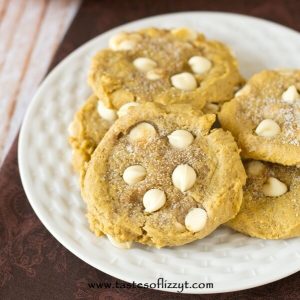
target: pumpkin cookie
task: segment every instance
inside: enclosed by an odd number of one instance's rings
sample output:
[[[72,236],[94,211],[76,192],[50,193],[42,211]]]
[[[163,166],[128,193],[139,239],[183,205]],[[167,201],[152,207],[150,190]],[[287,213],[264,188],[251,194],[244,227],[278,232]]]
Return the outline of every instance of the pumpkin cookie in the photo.
[[[300,191],[300,169],[292,166],[287,167],[275,164],[257,161],[251,161],[246,164],[246,168],[248,177],[244,190],[243,203],[239,214],[232,220],[227,223],[228,226],[245,234],[255,237],[266,239],[280,239],[300,236],[300,203],[299,199]]]
[[[98,111],[98,99],[95,95],[91,95],[88,99],[79,110],[75,115],[73,120],[69,127],[69,142],[73,150],[72,155],[72,163],[74,168],[77,172],[81,171],[85,163],[89,161],[92,154],[100,141],[111,125],[111,122],[108,117],[106,118],[101,117]]]
[[[117,118],[125,116],[132,108],[140,104],[136,103],[136,102],[124,104],[118,111],[116,110],[106,108],[103,102],[93,95],[88,98],[88,99],[76,113],[72,122],[69,127],[69,142],[73,150],[72,155],[72,164],[76,172],[82,171],[83,167],[90,159],[92,154],[104,135]]]
[[[300,161],[300,97],[298,92],[300,89],[300,71],[296,70],[284,71],[271,71],[267,70],[254,75],[233,100],[223,105],[218,117],[223,128],[230,130],[235,137],[242,150],[241,155],[245,158],[250,158],[278,163],[285,165],[299,165]]]
[[[242,187],[245,182],[245,172],[239,156],[239,151],[231,134],[220,129],[209,130],[215,120],[215,115],[209,114],[205,115],[189,106],[181,104],[167,106],[151,103],[146,103],[132,109],[131,113],[115,122],[98,145],[89,163],[82,185],[82,194],[87,204],[90,227],[96,234],[103,232],[120,245],[127,248],[132,241],[157,247],[182,245],[207,236],[220,225],[234,217],[239,211],[242,199]]]
[[[237,67],[237,63],[230,51],[225,45],[217,41],[206,40],[204,35],[183,28],[171,30],[148,28],[137,32],[121,33],[111,38],[109,45],[111,49],[104,49],[97,53],[93,59],[88,81],[97,96],[104,101],[106,107],[118,109],[127,102],[158,102],[164,104],[169,104],[177,102],[193,104],[201,108],[209,101],[216,102],[230,100],[237,88],[243,81]]]

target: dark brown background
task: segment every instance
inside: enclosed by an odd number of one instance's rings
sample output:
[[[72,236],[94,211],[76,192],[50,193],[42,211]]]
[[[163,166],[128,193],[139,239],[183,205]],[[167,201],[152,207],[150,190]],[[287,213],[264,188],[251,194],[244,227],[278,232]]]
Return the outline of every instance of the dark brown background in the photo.
[[[33,212],[24,193],[19,176],[17,157],[17,139],[0,171],[0,299],[67,299],[182,299],[300,299],[300,272],[277,282],[249,290],[234,293],[196,296],[186,295],[180,295],[144,289],[106,289],[92,290],[87,287],[87,282],[113,282],[115,279],[91,267],[80,260],[58,243],[47,231]],[[300,1],[281,1],[277,0],[269,1],[224,1],[194,0],[170,1],[141,0],[127,1],[102,0],[104,1],[85,1],[80,9],[53,62],[52,67],[72,51],[86,41],[99,34],[111,28],[126,22],[153,15],[171,12],[199,10],[211,10],[241,13],[255,16],[275,21],[300,31]]]

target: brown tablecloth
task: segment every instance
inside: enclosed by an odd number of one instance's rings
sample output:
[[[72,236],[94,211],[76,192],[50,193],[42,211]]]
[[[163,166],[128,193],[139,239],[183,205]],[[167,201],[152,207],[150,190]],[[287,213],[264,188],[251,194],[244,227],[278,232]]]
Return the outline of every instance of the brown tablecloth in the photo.
[[[233,293],[195,296],[169,293],[146,289],[126,289],[122,288],[94,289],[88,287],[88,282],[115,282],[116,279],[91,267],[76,257],[56,241],[48,232],[34,213],[26,197],[20,180],[17,157],[17,138],[0,171],[0,299],[65,299],[174,299],[260,299],[300,299],[300,272],[284,279],[267,285],[252,289]],[[149,0],[118,1],[110,0],[101,1],[85,1],[80,9],[53,62],[52,67],[73,50],[89,39],[115,26],[144,17],[163,13],[193,10],[211,10],[235,12],[252,15],[279,22],[300,31],[300,1],[234,1],[184,0],[180,1],[170,0],[161,1]]]

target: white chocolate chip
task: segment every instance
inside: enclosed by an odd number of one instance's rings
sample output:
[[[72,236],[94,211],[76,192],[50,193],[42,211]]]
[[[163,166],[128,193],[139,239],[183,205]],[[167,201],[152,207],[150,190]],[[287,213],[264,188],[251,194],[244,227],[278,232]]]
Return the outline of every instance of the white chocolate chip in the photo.
[[[278,178],[270,177],[269,177],[266,183],[263,185],[262,190],[265,196],[274,197],[280,196],[286,193],[288,189],[287,188],[286,184],[285,184],[277,179]]]
[[[288,103],[291,104],[295,101],[300,99],[300,96],[298,92],[296,87],[293,85],[291,85],[282,95],[282,99],[283,101]]]
[[[129,134],[129,140],[132,142],[137,142],[151,139],[152,138],[156,135],[156,131],[154,127],[150,124],[145,122],[141,122],[143,123],[140,123],[133,128],[131,130]]]
[[[112,37],[111,38],[109,41],[109,46],[112,50],[117,51],[126,51],[134,49],[136,45],[136,41],[132,39],[128,39],[130,38],[126,35],[127,34],[121,33],[117,35]]]
[[[169,142],[174,148],[183,149],[191,145],[194,139],[193,135],[188,131],[184,130],[174,130],[168,137]]]
[[[196,173],[194,169],[188,165],[186,164],[182,164],[177,166],[174,170],[172,174],[172,181],[175,187],[176,187],[182,192],[184,192],[188,190],[195,184],[196,178]]]
[[[113,109],[107,108],[102,101],[98,100],[97,110],[100,116],[101,117],[105,120],[110,122],[114,122],[117,118],[117,114],[115,110]]]
[[[204,57],[200,56],[194,56],[189,59],[188,63],[190,66],[193,72],[197,74],[202,74],[206,72],[211,69],[212,65],[211,61]]]
[[[227,48],[229,51],[231,55],[231,56],[236,57],[236,53],[235,49],[232,49],[232,48],[228,46]]]
[[[197,33],[196,31],[190,28],[184,27],[179,27],[181,28],[176,28],[171,31],[171,33],[177,37],[182,40],[188,41],[192,41],[196,39],[198,34]]]
[[[120,107],[117,113],[119,118],[120,117],[127,115],[130,107],[135,107],[139,105],[139,103],[135,102],[129,102],[127,103],[126,103]]]
[[[161,78],[162,78],[163,74],[162,70],[160,69],[152,69],[154,70],[149,70],[146,74],[146,78],[150,80],[157,80]]]
[[[208,217],[206,212],[204,209],[200,208],[192,208],[188,213],[185,218],[185,225],[188,230],[192,232],[197,232],[201,230],[205,227]]]
[[[175,229],[179,232],[184,232],[186,230],[185,226],[180,223],[177,221],[175,221],[174,224]]]
[[[143,203],[146,212],[154,212],[158,210],[162,207],[163,207],[166,201],[166,196],[164,192],[164,191],[157,189],[150,189],[144,194],[143,199]]]
[[[110,48],[113,50],[118,50],[118,47],[121,41],[124,39],[125,35],[124,33],[120,33],[110,38],[108,43]]]
[[[246,169],[247,175],[253,177],[261,175],[265,169],[265,165],[262,162],[258,161],[252,161],[248,163]]]
[[[178,89],[188,91],[193,90],[197,88],[197,82],[193,74],[187,72],[183,72],[172,76],[171,78],[171,82],[174,87]]]
[[[69,136],[75,136],[76,134],[76,130],[75,123],[74,121],[70,123],[68,127],[68,132]]]
[[[132,242],[131,241],[125,242],[119,242],[112,237],[111,235],[107,234],[107,236],[112,245],[118,248],[124,249],[128,249],[131,248],[132,244]]]
[[[157,63],[151,59],[150,59],[146,57],[138,57],[140,58],[136,58],[133,62],[133,64],[137,70],[144,72],[147,72],[154,69],[157,65]]]
[[[204,108],[203,111],[206,113],[212,113],[216,114],[219,110],[220,108],[218,104],[212,103],[207,103]]]
[[[278,68],[274,69],[276,70],[281,74],[287,76],[292,76],[294,73],[294,69],[288,68]]]
[[[235,93],[235,97],[239,97],[249,93],[251,89],[251,86],[250,85],[246,85],[240,89]]]
[[[143,166],[139,165],[134,165],[125,169],[123,176],[124,181],[129,185],[132,185],[141,181],[145,179],[146,175],[146,170]]]
[[[125,40],[121,42],[120,43],[118,47],[118,50],[126,51],[133,50],[135,48],[136,44],[136,42],[131,40]]]
[[[266,119],[260,122],[255,131],[256,134],[260,136],[267,137],[273,137],[280,133],[280,128],[278,124],[274,121],[270,119]]]

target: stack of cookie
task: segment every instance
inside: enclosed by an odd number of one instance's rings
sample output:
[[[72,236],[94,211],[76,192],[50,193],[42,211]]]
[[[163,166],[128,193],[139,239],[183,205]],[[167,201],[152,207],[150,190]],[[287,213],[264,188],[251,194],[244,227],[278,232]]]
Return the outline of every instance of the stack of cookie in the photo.
[[[273,71],[267,70],[254,75],[242,89],[238,92],[233,100],[224,104],[218,118],[223,128],[229,130],[235,137],[239,146],[242,150],[241,157],[248,160],[245,164],[248,177],[244,192],[242,207],[237,217],[227,224],[234,229],[251,236],[267,239],[279,239],[300,236],[300,168],[300,96],[298,92],[300,88],[300,71],[294,70],[281,70]]]
[[[128,249],[134,241],[155,247],[178,246],[203,238],[225,223],[240,232],[264,238],[282,238],[300,235],[299,206],[297,199],[300,176],[296,167],[288,167],[256,161],[245,162],[248,176],[247,183],[245,169],[241,158],[263,160],[289,165],[296,165],[300,159],[298,153],[300,139],[296,119],[299,112],[297,82],[300,73],[264,72],[255,76],[239,91],[244,82],[238,70],[237,63],[230,50],[220,42],[207,40],[203,35],[186,28],[170,30],[150,28],[135,32],[118,34],[110,39],[109,48],[100,51],[93,59],[88,81],[94,93],[77,112],[70,126],[70,143],[73,149],[73,167],[80,175],[82,196],[87,205],[87,215],[91,230],[98,236],[105,234],[115,246]],[[220,121],[223,128],[217,128],[216,115],[221,108]]]

